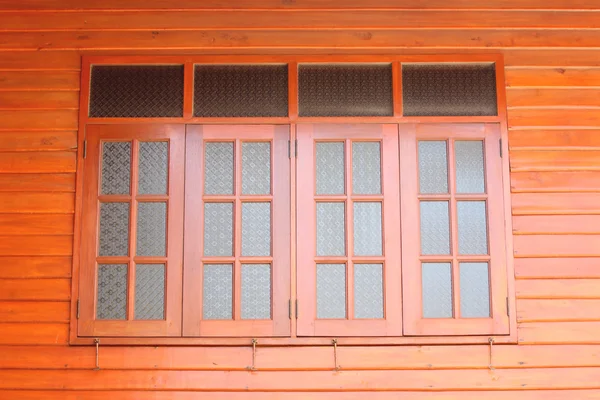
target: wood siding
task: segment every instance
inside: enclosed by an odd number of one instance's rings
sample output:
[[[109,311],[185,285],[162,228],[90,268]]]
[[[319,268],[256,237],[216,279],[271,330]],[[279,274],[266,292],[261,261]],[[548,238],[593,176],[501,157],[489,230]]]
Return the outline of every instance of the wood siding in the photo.
[[[399,8],[397,0],[266,0],[258,1],[182,0],[175,3],[159,0],[85,0],[0,0],[0,399],[235,399],[362,399],[367,394],[372,399],[442,400],[459,399],[600,399],[600,30],[600,5],[597,0],[458,0],[449,9],[447,0],[411,1]],[[490,53],[505,55],[513,212],[518,332],[519,345],[497,345],[491,350],[494,369],[490,371],[490,346],[433,346],[341,347],[337,349],[340,371],[335,371],[332,347],[257,348],[255,372],[247,370],[252,364],[252,347],[100,347],[100,371],[94,371],[95,348],[67,346],[69,330],[80,63],[82,54],[329,54]]]

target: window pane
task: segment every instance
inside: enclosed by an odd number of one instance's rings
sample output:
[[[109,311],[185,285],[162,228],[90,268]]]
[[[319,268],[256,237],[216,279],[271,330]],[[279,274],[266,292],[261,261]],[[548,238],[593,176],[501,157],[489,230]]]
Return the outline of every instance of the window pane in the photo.
[[[242,204],[242,256],[267,256],[271,255],[271,204],[268,202],[247,202]]]
[[[487,236],[486,201],[457,201],[458,228],[458,240],[459,254],[480,254],[478,255],[488,254]]]
[[[233,256],[233,203],[205,203],[204,208],[204,256]]]
[[[451,267],[451,263],[422,263],[422,292],[423,314],[423,318],[453,318],[452,299],[452,288]]]
[[[137,232],[137,242],[136,255],[141,256],[166,256],[166,212],[167,208],[165,202],[139,202],[138,207]]]
[[[89,117],[183,117],[183,86],[184,74],[182,65],[95,65],[91,71]]]
[[[165,288],[165,264],[136,264],[135,287],[135,319],[142,320],[160,320],[164,319]]]
[[[111,203],[100,203],[100,210],[99,248],[99,256],[127,256],[129,252],[129,203],[119,203],[113,202]]]
[[[378,256],[382,255],[382,207],[381,202],[354,202],[354,222],[353,226],[354,232],[354,255],[359,256]]]
[[[298,86],[299,112],[300,116],[393,116],[392,73],[391,64],[300,64],[298,70]]]
[[[204,190],[206,195],[226,195],[234,193],[234,147],[233,142],[207,142],[205,146],[205,177]]]
[[[353,194],[381,194],[381,155],[380,142],[354,142],[352,145],[352,176]]]
[[[104,142],[102,145],[102,173],[101,194],[109,195],[112,194],[130,194],[131,156],[131,142]]]
[[[168,142],[140,142],[139,147],[139,185],[138,194],[167,194],[168,155]]]
[[[448,178],[447,155],[447,141],[419,141],[418,148],[419,170],[419,183],[420,193],[427,194],[448,193]]]
[[[447,201],[422,201],[420,204],[421,242],[421,252],[423,255],[450,254],[450,235],[449,210]]]
[[[383,264],[354,264],[354,318],[360,319],[365,318],[383,318]]]
[[[317,264],[317,318],[322,319],[342,319],[346,318],[346,264]]]
[[[497,115],[497,104],[495,64],[409,64],[403,63],[402,70],[403,113],[406,116],[464,116]]]
[[[468,263],[464,262],[460,264],[460,305],[462,318],[490,318],[490,303],[489,280],[488,263]]]
[[[288,115],[288,65],[274,64],[276,65],[199,65],[195,66],[194,93],[194,116],[199,117],[284,117]]]
[[[241,273],[241,315],[242,319],[271,319],[271,268],[269,264],[247,264],[242,266]]]
[[[320,202],[316,204],[317,220],[317,256],[342,256],[346,254],[345,241],[345,204],[340,202]]]
[[[483,141],[456,141],[454,145],[455,149],[456,179],[456,189],[458,193],[485,193],[484,167],[483,146]]]
[[[254,195],[269,194],[271,193],[271,142],[242,142],[242,194]]]
[[[316,194],[321,195],[345,194],[345,167],[344,146],[344,142],[316,142]]]
[[[127,269],[127,264],[98,264],[96,320],[126,320],[127,294],[127,278],[128,274]]]
[[[203,286],[203,319],[211,320],[214,319],[233,319],[232,303],[233,291],[233,269],[231,264],[213,264],[211,265],[204,265]]]

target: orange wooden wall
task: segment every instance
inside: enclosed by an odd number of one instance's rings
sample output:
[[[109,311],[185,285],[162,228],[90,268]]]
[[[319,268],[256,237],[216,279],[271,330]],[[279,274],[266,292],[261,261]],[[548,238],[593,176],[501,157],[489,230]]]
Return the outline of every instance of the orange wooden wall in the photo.
[[[437,0],[400,2],[396,0],[231,0],[178,1],[154,0],[0,0],[0,299],[0,399],[280,399],[362,399],[370,389],[369,399],[515,399],[600,399],[600,29],[600,3],[596,0]],[[94,371],[94,348],[67,346],[69,310],[80,63],[81,54],[139,53],[159,54],[188,53],[253,54],[278,53],[428,53],[500,52],[505,55],[509,124],[519,345],[494,346],[493,355],[494,371],[488,370],[489,346],[357,347],[337,349],[342,371],[335,372],[332,348],[258,348],[255,373],[247,371],[252,356],[251,348],[100,348],[101,371]],[[227,4],[241,10],[225,10]]]

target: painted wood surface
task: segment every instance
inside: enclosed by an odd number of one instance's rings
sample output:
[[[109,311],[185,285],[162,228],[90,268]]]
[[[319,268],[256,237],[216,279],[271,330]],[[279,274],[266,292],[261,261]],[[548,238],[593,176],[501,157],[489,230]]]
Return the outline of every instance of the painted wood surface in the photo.
[[[600,399],[600,144],[600,4],[594,0],[531,0],[455,1],[449,10],[447,0],[398,2],[393,0],[351,1],[316,0],[162,1],[0,0],[0,399],[176,399],[363,399],[367,390],[373,400],[401,398],[411,400],[434,399]],[[335,372],[332,347],[258,347],[255,371],[246,370],[252,363],[252,347],[100,347],[101,371],[93,371],[96,356],[92,347],[68,347],[71,287],[80,58],[84,54],[411,54],[465,53],[502,53],[505,58],[514,232],[518,345],[493,346],[490,371],[490,346],[437,346],[339,347],[337,361],[343,370]]]

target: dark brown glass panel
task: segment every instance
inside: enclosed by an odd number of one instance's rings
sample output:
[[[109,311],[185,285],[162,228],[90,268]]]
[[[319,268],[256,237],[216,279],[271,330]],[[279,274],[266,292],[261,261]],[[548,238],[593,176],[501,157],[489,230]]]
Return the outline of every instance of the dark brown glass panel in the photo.
[[[91,83],[89,113],[89,117],[132,117],[136,118],[153,117],[183,117],[183,65],[132,65],[130,66],[93,66],[91,73]]]
[[[497,115],[497,101],[495,64],[402,64],[402,80],[403,114],[407,116],[468,116]]]
[[[288,65],[199,65],[195,66],[194,83],[194,116],[199,117],[284,117],[288,115]]]
[[[392,73],[391,64],[305,64],[299,66],[299,116],[393,116]]]

